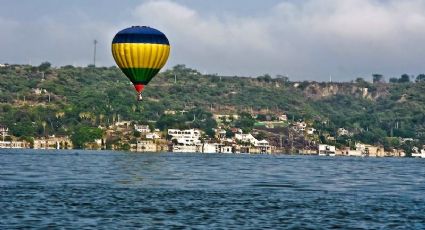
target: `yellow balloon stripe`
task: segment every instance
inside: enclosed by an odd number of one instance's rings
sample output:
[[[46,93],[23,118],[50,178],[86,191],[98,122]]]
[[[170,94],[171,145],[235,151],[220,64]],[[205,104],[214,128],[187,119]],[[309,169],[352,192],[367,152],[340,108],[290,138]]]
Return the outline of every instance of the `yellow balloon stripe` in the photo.
[[[113,56],[117,63],[120,68],[148,68],[157,69],[162,68],[165,64],[168,58],[170,51],[170,46],[163,44],[139,43],[113,43],[112,46],[112,50]]]

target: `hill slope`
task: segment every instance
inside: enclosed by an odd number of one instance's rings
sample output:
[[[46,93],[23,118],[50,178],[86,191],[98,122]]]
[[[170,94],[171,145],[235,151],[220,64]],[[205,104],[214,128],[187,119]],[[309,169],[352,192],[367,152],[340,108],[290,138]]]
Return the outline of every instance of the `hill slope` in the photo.
[[[57,68],[42,65],[37,67],[31,66],[12,65],[0,68],[0,123],[9,127],[15,136],[33,136],[49,134],[69,134],[76,126],[83,124],[94,126],[106,126],[116,120],[133,120],[141,123],[162,120],[165,110],[188,110],[196,108],[215,113],[238,113],[242,112],[272,114],[286,113],[290,119],[302,119],[308,121],[321,131],[334,135],[338,128],[343,127],[354,131],[356,139],[369,143],[383,143],[386,137],[417,138],[423,145],[425,128],[425,82],[416,83],[374,84],[362,81],[347,83],[290,82],[283,78],[272,78],[267,75],[256,78],[230,77],[211,75],[203,75],[195,70],[179,65],[160,74],[146,87],[144,94],[145,101],[138,103],[131,84],[118,68],[79,68],[68,66]]]

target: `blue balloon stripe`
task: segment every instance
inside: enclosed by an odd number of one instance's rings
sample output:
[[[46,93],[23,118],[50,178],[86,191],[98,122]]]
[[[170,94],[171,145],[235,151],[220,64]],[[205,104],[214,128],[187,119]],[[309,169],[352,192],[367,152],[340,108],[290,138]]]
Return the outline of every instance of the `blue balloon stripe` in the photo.
[[[155,29],[148,27],[144,27],[137,26],[133,27],[127,28],[117,33],[113,39],[112,43],[141,43],[162,44],[169,45],[169,42],[165,35],[161,32]]]

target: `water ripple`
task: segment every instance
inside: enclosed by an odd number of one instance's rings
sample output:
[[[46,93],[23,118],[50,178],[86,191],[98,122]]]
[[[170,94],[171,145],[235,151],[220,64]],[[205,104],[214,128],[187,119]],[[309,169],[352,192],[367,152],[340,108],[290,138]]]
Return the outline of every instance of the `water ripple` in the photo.
[[[99,151],[64,151],[0,150],[0,229],[31,228],[73,229],[170,228],[221,229],[225,228],[252,229],[270,228],[275,229],[327,229],[331,228],[356,229],[390,229],[397,228],[418,229],[425,228],[423,217],[425,202],[423,194],[425,187],[425,161],[418,159],[328,158],[324,157],[278,156],[171,154],[141,154]]]

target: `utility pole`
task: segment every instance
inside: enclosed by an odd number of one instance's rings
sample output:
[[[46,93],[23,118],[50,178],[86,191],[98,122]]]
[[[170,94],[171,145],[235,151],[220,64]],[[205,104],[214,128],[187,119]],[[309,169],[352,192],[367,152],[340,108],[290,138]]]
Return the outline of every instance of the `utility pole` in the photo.
[[[94,48],[93,63],[94,68],[96,65],[96,46],[98,42],[95,38],[94,43]]]
[[[177,77],[175,73],[174,75],[174,81],[175,85],[177,81]]]

